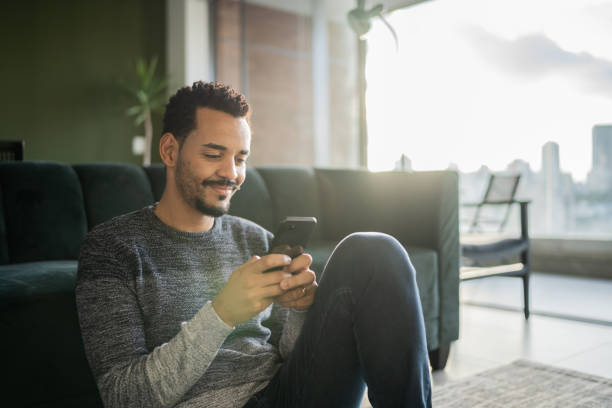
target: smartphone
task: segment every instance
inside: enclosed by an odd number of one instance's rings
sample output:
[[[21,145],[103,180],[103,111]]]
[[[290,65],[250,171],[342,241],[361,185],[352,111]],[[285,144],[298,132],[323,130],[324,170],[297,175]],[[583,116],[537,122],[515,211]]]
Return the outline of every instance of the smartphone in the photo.
[[[298,217],[293,216],[284,218],[280,223],[271,245],[269,253],[284,254],[294,258],[304,253],[307,244],[317,224],[317,219],[314,217]],[[267,270],[266,272],[281,270],[282,267]]]

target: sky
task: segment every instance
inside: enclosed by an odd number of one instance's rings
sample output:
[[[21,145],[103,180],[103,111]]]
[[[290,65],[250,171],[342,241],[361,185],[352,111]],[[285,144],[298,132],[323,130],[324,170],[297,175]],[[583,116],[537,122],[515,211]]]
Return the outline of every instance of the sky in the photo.
[[[392,169],[402,152],[409,157],[415,170],[445,169],[452,163],[465,172],[474,171],[484,164],[499,172],[515,159],[526,160],[535,172],[541,168],[541,148],[548,140],[559,143],[561,170],[572,174],[575,181],[584,181],[592,164],[592,126],[599,123],[612,124],[612,0],[435,0],[389,14],[389,21],[397,31],[400,43],[397,50],[389,30],[378,20],[367,35],[368,51],[366,69],[369,168],[374,171]]]

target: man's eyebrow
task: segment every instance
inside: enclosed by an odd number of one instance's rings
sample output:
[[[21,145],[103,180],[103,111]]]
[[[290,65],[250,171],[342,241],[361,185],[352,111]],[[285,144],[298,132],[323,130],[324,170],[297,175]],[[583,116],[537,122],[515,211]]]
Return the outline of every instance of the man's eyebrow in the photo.
[[[213,143],[207,143],[209,144],[205,144],[201,146],[206,147],[218,150],[226,151],[227,149],[227,147]]]
[[[224,145],[219,145],[215,143],[208,143],[201,146],[205,147],[210,148],[217,150],[223,151],[227,151],[227,147],[223,146]],[[241,150],[239,153],[242,155],[248,155],[250,151],[246,150]]]

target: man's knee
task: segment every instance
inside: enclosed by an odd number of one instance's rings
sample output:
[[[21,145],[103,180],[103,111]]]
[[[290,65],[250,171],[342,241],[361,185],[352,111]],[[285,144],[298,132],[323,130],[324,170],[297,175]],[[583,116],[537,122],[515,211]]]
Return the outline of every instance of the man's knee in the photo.
[[[366,254],[369,256],[373,254],[377,256],[382,255],[393,256],[393,255],[403,251],[402,245],[392,236],[384,233],[376,232],[355,232],[347,236],[338,244],[338,248],[359,254]]]
[[[365,266],[374,264],[378,266],[377,270],[384,270],[390,272],[413,273],[412,267],[407,253],[399,241],[392,236],[384,233],[376,232],[357,232],[349,235],[342,240],[338,245],[335,251],[344,256],[349,256],[359,260],[359,263]],[[406,271],[406,266],[408,266],[408,271]]]

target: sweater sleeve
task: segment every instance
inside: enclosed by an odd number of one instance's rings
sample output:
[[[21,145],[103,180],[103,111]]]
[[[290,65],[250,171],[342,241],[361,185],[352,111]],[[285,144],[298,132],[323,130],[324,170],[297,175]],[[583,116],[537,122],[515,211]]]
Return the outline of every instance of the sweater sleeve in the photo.
[[[181,323],[180,331],[169,341],[151,350],[146,347],[144,323],[136,295],[128,283],[125,267],[96,247],[90,240],[83,245],[79,262],[79,268],[75,293],[79,319],[86,354],[104,404],[106,408],[125,407],[170,407],[176,404],[206,371],[225,339],[233,330],[218,318],[210,302],[206,303],[191,320]]]

